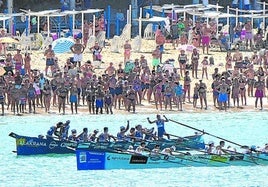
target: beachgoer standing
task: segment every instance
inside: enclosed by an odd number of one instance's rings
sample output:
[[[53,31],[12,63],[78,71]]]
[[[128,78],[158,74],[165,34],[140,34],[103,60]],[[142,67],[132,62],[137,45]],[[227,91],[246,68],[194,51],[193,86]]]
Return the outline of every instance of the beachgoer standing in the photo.
[[[45,74],[47,77],[47,73],[49,66],[52,73],[54,68],[54,66],[53,68],[54,64],[54,60],[55,56],[54,50],[52,50],[52,45],[49,45],[47,51],[46,49],[44,55],[46,58],[46,63]]]
[[[80,39],[78,37],[76,40],[76,43],[70,48],[74,55],[73,58],[74,63],[78,64],[78,67],[81,67],[81,64],[83,56],[82,56],[85,49],[85,46],[84,45],[80,43]]]

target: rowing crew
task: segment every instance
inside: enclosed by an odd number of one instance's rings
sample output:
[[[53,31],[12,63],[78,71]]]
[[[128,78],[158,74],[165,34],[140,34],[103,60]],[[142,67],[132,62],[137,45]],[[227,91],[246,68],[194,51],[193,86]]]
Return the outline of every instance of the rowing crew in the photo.
[[[161,119],[160,115],[156,115],[157,119],[151,122],[149,118],[147,118],[147,119],[150,124],[152,123],[156,123],[158,129],[156,133],[153,128],[150,129],[144,128],[139,124],[134,127],[130,128],[128,120],[126,126],[122,126],[120,127],[120,131],[118,132],[116,137],[108,133],[108,127],[104,127],[103,132],[99,135],[97,136],[99,130],[95,130],[90,134],[88,134],[88,129],[86,128],[83,129],[83,132],[78,135],[76,129],[71,130],[72,134],[68,137],[68,132],[70,128],[70,120],[67,120],[64,124],[63,122],[59,122],[55,125],[51,127],[50,128],[47,132],[47,138],[50,138],[54,136],[59,139],[62,140],[67,140],[86,142],[91,141],[96,142],[94,141],[101,142],[108,142],[112,139],[115,141],[131,141],[152,140],[156,140],[163,139],[164,134],[165,135],[169,138],[170,138],[169,134],[167,134],[164,127],[164,123],[168,121],[168,119],[164,116],[165,119]],[[126,134],[128,131],[129,130],[129,134]]]
[[[129,147],[126,152],[135,154],[142,155],[150,153],[151,156],[154,156],[162,154],[167,155],[173,155],[173,151],[174,152],[176,151],[176,147],[174,145],[170,147],[166,148],[165,147],[162,151],[160,148],[160,145],[155,145],[155,147],[151,150],[147,148],[146,149],[146,144],[145,142],[141,142],[140,146],[139,146],[134,150],[133,146],[131,144]]]
[[[227,149],[224,149],[225,143],[225,141],[220,141],[219,145],[218,146],[214,146],[214,142],[212,141],[211,140],[208,144],[208,145],[205,150],[207,154],[215,154],[219,155],[226,154],[233,154],[237,153],[237,149],[230,146],[231,145],[227,146]],[[253,145],[254,146],[248,147],[249,146],[244,147],[245,149],[244,154],[249,154],[253,152],[266,153],[268,153],[268,144],[267,142],[263,148],[257,147]]]

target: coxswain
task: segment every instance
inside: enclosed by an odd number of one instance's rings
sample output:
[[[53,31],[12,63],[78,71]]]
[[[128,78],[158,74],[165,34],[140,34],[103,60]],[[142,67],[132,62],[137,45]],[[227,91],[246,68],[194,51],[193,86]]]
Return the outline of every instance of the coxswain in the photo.
[[[129,129],[129,119],[127,122],[127,126],[125,127],[126,126],[121,126],[120,128],[120,132],[117,133],[117,140],[120,141],[125,141],[126,139],[126,135],[125,134]]]
[[[104,127],[104,129],[103,133],[100,134],[97,140],[99,142],[110,142],[111,137],[115,142],[116,140],[116,139],[112,134],[111,136],[108,132],[108,127]]]
[[[168,122],[169,121],[164,114],[163,117],[166,119],[161,119],[161,116],[159,114],[157,115],[156,116],[157,119],[153,121],[150,121],[149,116],[147,119],[150,124],[155,123],[156,123],[158,130],[158,139],[163,139],[163,135],[166,135],[169,140],[170,138],[169,134],[166,133],[165,128],[165,122]]]

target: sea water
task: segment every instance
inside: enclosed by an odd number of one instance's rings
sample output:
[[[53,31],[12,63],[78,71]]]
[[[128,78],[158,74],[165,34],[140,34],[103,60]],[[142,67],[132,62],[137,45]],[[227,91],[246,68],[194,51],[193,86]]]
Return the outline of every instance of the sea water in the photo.
[[[173,187],[180,186],[261,186],[268,186],[268,166],[254,166],[240,167],[236,166],[226,167],[203,167],[199,168],[193,167],[187,167],[163,169],[124,170],[90,171],[77,171],[75,155],[51,155],[29,156],[18,156],[11,152],[15,150],[15,140],[7,135],[12,131],[18,134],[32,136],[45,135],[49,127],[61,121],[71,120],[71,129],[77,129],[79,134],[85,126],[91,131],[95,129],[102,130],[105,126],[109,127],[110,133],[115,134],[119,131],[119,127],[126,124],[129,119],[131,127],[140,124],[151,129],[156,124],[149,124],[146,118],[150,117],[151,121],[157,117],[153,114],[148,115],[142,114],[132,114],[130,115],[101,115],[97,116],[89,115],[53,115],[13,116],[8,116],[0,117],[0,186],[8,187],[13,186],[17,187],[26,186],[72,186],[131,187],[148,186],[152,187],[157,186]],[[262,146],[268,142],[268,112],[252,112],[230,113],[220,112],[218,113],[190,113],[166,114],[167,117],[174,120],[191,126],[237,143],[244,145],[251,145]],[[175,135],[182,136],[193,135],[195,131],[172,122],[167,122],[165,125],[166,131]],[[207,142],[213,140],[217,145],[220,140],[205,134],[204,138]],[[227,142],[226,146],[231,144]]]

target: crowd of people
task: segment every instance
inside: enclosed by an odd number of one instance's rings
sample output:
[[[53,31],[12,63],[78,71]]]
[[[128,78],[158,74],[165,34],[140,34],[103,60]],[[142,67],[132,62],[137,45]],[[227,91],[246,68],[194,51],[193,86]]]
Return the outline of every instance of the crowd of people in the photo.
[[[190,29],[191,22],[178,20],[175,34],[175,28],[171,24],[172,42],[176,47],[178,40],[181,45],[186,44],[194,44],[194,39],[197,35],[197,44],[191,52],[180,49],[177,55],[177,59],[172,56],[166,60],[162,59],[167,39],[162,31],[161,25],[155,32],[155,43],[156,47],[151,54],[151,59],[147,58],[143,54],[132,62],[131,43],[127,40],[123,47],[124,62],[118,63],[111,60],[103,73],[99,74],[94,67],[93,62],[102,61],[102,48],[97,42],[88,50],[92,55],[92,60],[83,58],[86,48],[81,39],[76,38],[71,50],[74,56],[67,59],[63,67],[59,66],[59,61],[50,44],[44,53],[46,61],[45,70],[32,68],[31,55],[27,52],[23,55],[19,49],[14,55],[8,53],[2,63],[6,72],[0,77],[0,103],[3,116],[6,108],[15,114],[24,113],[36,113],[36,108],[40,107],[45,112],[51,112],[51,107],[57,107],[60,114],[66,114],[66,106],[70,105],[72,115],[79,112],[79,108],[86,106],[90,114],[113,114],[115,109],[137,112],[137,106],[142,108],[144,100],[154,105],[157,110],[180,110],[184,110],[185,103],[197,108],[200,102],[200,108],[207,110],[209,105],[208,100],[212,92],[213,103],[214,107],[226,111],[230,106],[239,107],[248,105],[248,97],[255,97],[255,108],[259,106],[263,110],[263,99],[266,95],[268,84],[267,70],[268,64],[268,50],[254,51],[251,56],[245,56],[237,47],[235,51],[227,51],[225,59],[221,59],[220,66],[215,66],[213,56],[209,56],[204,49],[202,54],[197,46],[208,47],[202,40],[210,41],[210,36],[216,32],[213,21],[209,27],[197,21],[193,29],[196,34],[185,37],[185,32]],[[209,75],[208,69],[215,68],[214,74]],[[212,79],[212,84],[208,81]]]

